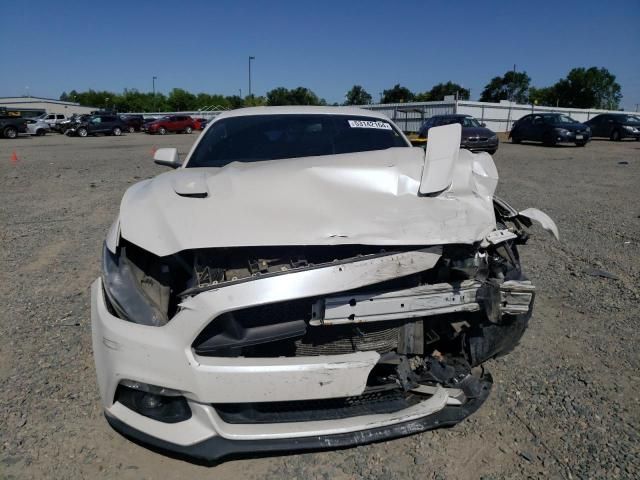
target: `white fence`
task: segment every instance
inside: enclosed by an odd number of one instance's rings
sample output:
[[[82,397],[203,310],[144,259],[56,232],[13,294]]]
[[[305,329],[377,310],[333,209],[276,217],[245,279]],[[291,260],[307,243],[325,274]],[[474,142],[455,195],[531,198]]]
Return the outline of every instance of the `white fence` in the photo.
[[[385,114],[403,130],[409,132],[417,132],[424,120],[434,115],[449,114],[466,114],[477,118],[481,123],[485,123],[488,128],[496,132],[508,132],[515,121],[527,114],[538,112],[550,112],[567,114],[579,122],[583,122],[600,113],[619,113],[638,114],[634,112],[626,112],[603,110],[552,107],[518,104],[506,101],[496,103],[465,101],[446,100],[441,102],[423,102],[365,105],[360,107]]]

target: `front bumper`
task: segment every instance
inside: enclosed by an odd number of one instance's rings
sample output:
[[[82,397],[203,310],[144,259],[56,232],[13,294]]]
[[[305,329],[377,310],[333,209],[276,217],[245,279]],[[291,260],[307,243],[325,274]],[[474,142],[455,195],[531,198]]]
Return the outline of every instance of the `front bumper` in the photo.
[[[233,307],[256,305],[287,299],[328,294],[334,289],[342,291],[357,287],[362,278],[371,278],[372,272],[361,268],[376,269],[378,279],[397,274],[397,268],[421,271],[432,267],[440,256],[436,253],[424,252],[405,263],[402,258],[384,263],[375,261],[317,269],[241,283],[201,293],[184,301],[181,309],[168,324],[161,327],[143,326],[120,319],[109,312],[100,278],[92,286],[92,327],[94,355],[102,403],[110,423],[125,433],[156,446],[210,460],[235,452],[273,451],[282,449],[331,447],[364,443],[407,434],[457,422],[474,411],[484,398],[477,396],[475,400],[453,407],[455,400],[448,390],[440,387],[402,410],[331,419],[258,423],[226,422],[216,409],[214,404],[225,404],[315,400],[357,397],[364,393],[370,373],[381,357],[377,351],[360,351],[348,354],[265,358],[241,357],[206,357],[197,355],[192,347],[194,339],[214,318]],[[150,418],[118,401],[116,391],[124,379],[176,390],[187,400],[191,415],[183,421],[168,423]],[[454,311],[461,307],[455,303],[446,307]],[[490,381],[484,390],[488,396]]]
[[[418,433],[437,428],[452,426],[458,423],[478,410],[488,397],[493,383],[491,376],[487,374],[482,378],[480,395],[461,406],[445,406],[435,413],[414,419],[371,428],[366,426],[360,431],[288,438],[237,440],[217,435],[190,445],[181,445],[155,437],[131,426],[108,413],[105,413],[106,419],[113,428],[132,440],[157,448],[164,453],[206,462],[215,462],[225,457],[264,453],[288,453],[308,450],[331,449],[367,444],[396,438]]]
[[[591,139],[591,133],[580,133],[572,131],[568,131],[570,132],[562,134],[553,133],[555,143],[588,143]]]
[[[495,139],[479,140],[474,140],[464,139],[461,143],[461,148],[467,149],[473,152],[484,151],[493,151],[498,149],[499,145],[499,141],[496,137]]]

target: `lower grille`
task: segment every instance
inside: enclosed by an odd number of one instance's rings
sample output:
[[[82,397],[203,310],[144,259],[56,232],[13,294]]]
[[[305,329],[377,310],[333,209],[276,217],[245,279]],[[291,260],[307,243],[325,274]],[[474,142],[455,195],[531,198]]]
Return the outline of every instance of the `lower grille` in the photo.
[[[319,400],[233,404],[216,404],[212,405],[225,423],[236,424],[255,424],[301,422],[313,421],[334,420],[366,415],[393,413],[407,408],[418,403],[423,398],[413,394],[408,394],[400,390],[390,390],[353,397]]]
[[[380,353],[387,353],[397,348],[398,344],[399,330],[398,326],[389,327],[389,322],[383,324],[363,324],[309,327],[305,336],[295,342],[296,356],[331,355],[344,354],[362,351],[376,351]]]

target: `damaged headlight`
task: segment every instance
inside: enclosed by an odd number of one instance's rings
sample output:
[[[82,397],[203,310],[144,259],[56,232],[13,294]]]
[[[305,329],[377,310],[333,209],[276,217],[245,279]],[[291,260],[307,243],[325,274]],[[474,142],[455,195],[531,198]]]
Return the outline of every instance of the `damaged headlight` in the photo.
[[[167,323],[167,315],[160,310],[143,290],[133,265],[127,260],[125,248],[121,248],[118,254],[112,253],[105,244],[103,248],[102,269],[102,279],[105,293],[112,307],[120,318],[139,324],[153,326],[160,326]]]

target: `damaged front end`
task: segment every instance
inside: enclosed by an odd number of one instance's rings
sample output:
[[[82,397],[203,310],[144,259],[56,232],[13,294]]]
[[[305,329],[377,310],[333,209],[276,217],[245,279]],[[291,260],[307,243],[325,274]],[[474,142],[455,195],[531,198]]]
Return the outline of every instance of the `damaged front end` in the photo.
[[[118,430],[157,447],[205,460],[216,460],[229,454],[347,446],[392,438],[457,423],[478,409],[490,393],[492,380],[481,364],[514,349],[531,319],[535,288],[521,270],[518,248],[528,240],[526,229],[534,219],[557,236],[554,221],[535,208],[519,212],[493,194],[498,177],[489,155],[458,152],[459,138],[437,145],[438,129],[430,137],[425,168],[416,168],[415,151],[404,152],[389,166],[393,153],[367,153],[367,165],[378,162],[368,173],[381,180],[370,187],[357,184],[361,200],[342,213],[351,223],[333,217],[320,226],[324,211],[304,218],[310,230],[306,237],[292,227],[255,232],[264,245],[246,245],[244,227],[257,217],[219,214],[216,240],[207,238],[212,225],[193,227],[215,203],[207,204],[209,192],[225,191],[240,203],[247,197],[231,189],[250,185],[256,199],[257,178],[264,179],[263,167],[222,170],[211,178],[195,173],[207,195],[185,199],[168,181],[159,179],[157,185],[173,189],[177,195],[166,216],[150,219],[160,226],[175,207],[195,212],[189,221],[176,213],[169,224],[181,226],[164,235],[150,236],[145,249],[136,241],[146,233],[124,212],[109,233],[103,252],[103,275],[92,287],[92,332],[98,382],[107,419]],[[344,157],[334,164],[298,158],[286,165],[286,172],[305,188],[310,202],[317,200],[310,189],[323,179],[335,190],[334,201],[361,179],[360,157]],[[147,184],[130,194],[139,206],[161,197]]]
[[[282,438],[294,438],[312,448],[367,442],[456,423],[477,409],[490,392],[492,376],[477,367],[488,359],[508,353],[519,341],[531,316],[535,289],[522,273],[517,247],[528,239],[523,227],[528,218],[505,210],[505,203],[496,198],[495,211],[499,228],[475,245],[373,247],[358,245],[286,247],[248,247],[189,250],[160,258],[122,239],[113,253],[105,245],[100,296],[109,315],[144,330],[146,340],[133,346],[124,329],[97,325],[100,363],[109,364],[117,357],[118,375],[100,383],[109,421],[128,434],[150,435],[148,421],[168,427],[209,417],[207,435],[190,438],[183,446],[169,433],[151,435],[146,441],[174,450],[191,449],[197,443],[209,459],[242,449],[263,450],[291,447]],[[171,348],[173,342],[185,347]]]

